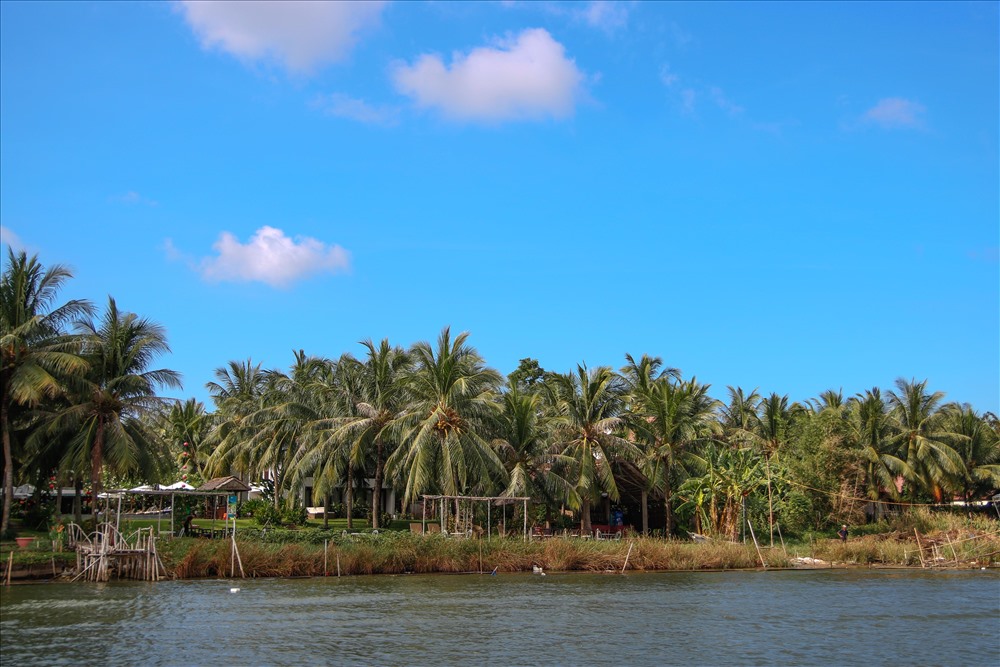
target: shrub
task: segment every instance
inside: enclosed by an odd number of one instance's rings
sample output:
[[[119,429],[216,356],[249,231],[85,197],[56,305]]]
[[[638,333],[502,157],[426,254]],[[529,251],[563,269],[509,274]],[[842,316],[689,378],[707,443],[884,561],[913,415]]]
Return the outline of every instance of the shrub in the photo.
[[[265,500],[257,498],[248,500],[239,505],[237,511],[238,516],[242,518],[249,517],[255,517],[258,513],[262,511],[266,512],[266,508],[273,506]]]
[[[263,526],[269,525],[274,526],[280,525],[281,521],[281,515],[278,509],[266,501],[263,501],[261,505],[255,509],[253,517],[256,523]]]
[[[280,520],[282,525],[289,526],[293,526],[304,525],[307,520],[307,513],[304,507],[295,504],[295,506],[283,508],[280,513]]]

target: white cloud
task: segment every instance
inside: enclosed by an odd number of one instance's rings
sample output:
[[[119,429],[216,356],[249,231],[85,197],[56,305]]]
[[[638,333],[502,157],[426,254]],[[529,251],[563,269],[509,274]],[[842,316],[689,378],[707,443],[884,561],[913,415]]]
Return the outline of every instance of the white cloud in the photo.
[[[179,6],[186,21],[199,38],[204,48],[218,48],[244,60],[278,60],[290,71],[307,72],[318,65],[339,61],[347,55],[364,29],[377,25],[385,3],[377,1],[365,2],[329,2],[293,0],[245,2],[208,0],[200,1],[183,0]]]
[[[605,0],[597,0],[590,3],[580,11],[581,18],[590,26],[610,32],[627,26],[629,10],[627,5],[620,2],[613,2]]]
[[[9,246],[12,250],[16,251],[23,250],[25,247],[19,236],[8,227],[0,226],[0,242]]]
[[[902,128],[907,129],[922,128],[924,124],[922,116],[925,110],[924,106],[916,102],[902,98],[883,98],[875,106],[865,112],[862,118],[866,122],[888,129]]]
[[[466,54],[453,53],[450,69],[437,55],[424,54],[411,66],[400,63],[392,73],[398,91],[413,98],[420,107],[438,109],[448,117],[464,120],[495,121],[514,119],[563,118],[572,115],[585,77],[572,59],[566,57],[563,45],[556,41],[543,29],[529,29],[512,39],[503,40],[494,47],[479,47]]]
[[[265,226],[257,230],[248,243],[243,244],[231,233],[223,232],[213,247],[219,255],[202,259],[197,269],[205,279],[214,282],[224,281],[241,282],[257,281],[276,287],[287,287],[293,282],[316,274],[346,272],[350,267],[350,255],[345,249],[337,245],[327,245],[313,238],[305,237],[288,238],[281,229]],[[168,254],[176,254],[176,250],[168,239],[167,246]]]
[[[316,105],[324,110],[327,114],[357,121],[367,124],[384,125],[395,125],[398,121],[398,109],[386,106],[375,106],[368,103],[363,100],[338,93],[317,98]]]

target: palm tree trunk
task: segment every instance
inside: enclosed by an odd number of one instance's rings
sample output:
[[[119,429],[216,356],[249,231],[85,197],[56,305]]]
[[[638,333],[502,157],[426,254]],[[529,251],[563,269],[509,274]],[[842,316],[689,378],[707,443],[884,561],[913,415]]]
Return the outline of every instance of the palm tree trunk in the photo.
[[[274,505],[275,509],[280,509],[281,495],[281,475],[280,470],[276,467],[274,471]]]
[[[324,495],[324,510],[323,515],[324,525],[324,529],[329,529],[329,518],[328,514],[329,514],[328,510],[329,504],[329,495]]]
[[[2,424],[2,441],[4,472],[3,477],[3,490],[2,521],[0,521],[0,535],[6,536],[9,527],[11,507],[13,495],[13,465],[11,445],[6,404],[6,399],[0,403],[0,424]]]
[[[381,499],[381,491],[382,481],[384,474],[383,445],[380,437],[376,441],[376,465],[374,475],[374,481],[372,495],[372,503],[371,524],[373,529],[380,529]]]
[[[82,514],[82,499],[83,483],[82,479],[78,473],[74,472],[73,480],[75,495],[74,494],[73,506],[74,520],[77,525],[82,525],[83,521]]]
[[[675,527],[675,518],[672,506],[673,494],[668,468],[664,481],[665,482],[664,493],[665,525],[665,537],[670,538],[673,534]]]
[[[581,533],[589,534],[591,531],[591,503],[589,497],[582,500],[581,513]]]
[[[92,513],[95,519],[95,525],[97,516],[99,495],[101,491],[101,473],[103,465],[103,445],[104,423],[103,418],[99,418],[98,421],[91,457]]]
[[[353,471],[349,463],[347,472],[346,491],[345,501],[347,517],[347,530],[353,530]]]

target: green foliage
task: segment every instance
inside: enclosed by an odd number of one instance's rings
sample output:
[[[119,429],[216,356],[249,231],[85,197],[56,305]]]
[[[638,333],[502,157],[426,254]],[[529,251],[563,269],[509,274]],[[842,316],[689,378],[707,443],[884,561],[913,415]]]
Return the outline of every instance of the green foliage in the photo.
[[[305,525],[307,520],[307,513],[304,507],[300,505],[296,505],[288,507],[281,508],[280,517],[282,525],[289,526],[298,526]]]
[[[805,530],[811,525],[814,514],[812,499],[801,491],[793,490],[786,494],[780,501],[776,509],[776,518],[782,532],[787,535],[794,535],[799,534]]]
[[[272,504],[262,500],[261,503],[253,508],[253,517],[256,523],[262,526],[279,526],[282,522],[282,518],[281,511]]]
[[[239,504],[237,508],[237,513],[240,518],[257,517],[266,513],[268,508],[273,508],[273,504],[263,499],[257,498],[251,499]]]

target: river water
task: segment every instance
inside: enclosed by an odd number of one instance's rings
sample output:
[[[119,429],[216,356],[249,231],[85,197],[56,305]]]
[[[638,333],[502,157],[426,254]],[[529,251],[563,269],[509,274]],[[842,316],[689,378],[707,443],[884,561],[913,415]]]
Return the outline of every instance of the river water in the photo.
[[[1000,665],[1000,571],[915,572],[911,571],[822,570],[818,571],[604,574],[383,576],[281,580],[217,580],[140,583],[24,585],[3,589],[0,607],[0,664],[7,665],[784,665]]]

